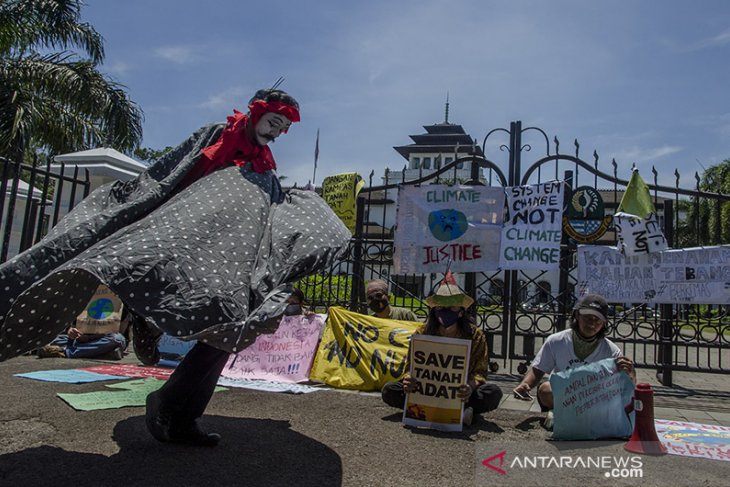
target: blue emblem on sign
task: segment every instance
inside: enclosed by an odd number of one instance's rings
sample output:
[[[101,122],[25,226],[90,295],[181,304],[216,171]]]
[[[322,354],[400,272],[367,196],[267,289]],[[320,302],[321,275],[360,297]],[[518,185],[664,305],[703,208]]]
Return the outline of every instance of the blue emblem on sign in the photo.
[[[428,222],[429,228],[434,237],[439,240],[444,242],[454,240],[464,235],[468,228],[468,222],[465,214],[457,210],[451,209],[444,209],[435,211],[429,214]]]

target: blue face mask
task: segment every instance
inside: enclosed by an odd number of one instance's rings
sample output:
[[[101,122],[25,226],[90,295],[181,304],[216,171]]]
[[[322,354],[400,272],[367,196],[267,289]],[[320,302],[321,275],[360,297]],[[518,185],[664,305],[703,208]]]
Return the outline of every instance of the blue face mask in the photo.
[[[454,324],[458,321],[459,317],[459,312],[448,309],[435,309],[435,315],[439,324],[446,328]]]

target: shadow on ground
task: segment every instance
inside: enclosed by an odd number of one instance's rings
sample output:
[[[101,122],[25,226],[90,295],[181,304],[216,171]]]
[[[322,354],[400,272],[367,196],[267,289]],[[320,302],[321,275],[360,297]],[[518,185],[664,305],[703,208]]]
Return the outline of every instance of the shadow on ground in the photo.
[[[283,421],[205,416],[205,428],[224,434],[221,443],[215,448],[190,447],[159,443],[150,437],[144,426],[144,418],[140,416],[123,420],[116,425],[113,438],[121,448],[118,453],[109,457],[99,454],[74,452],[51,446],[42,446],[0,456],[0,485],[24,485],[123,486],[138,485],[161,486],[268,485],[339,486],[342,482],[342,461],[338,454],[325,445],[292,430],[288,421]]]

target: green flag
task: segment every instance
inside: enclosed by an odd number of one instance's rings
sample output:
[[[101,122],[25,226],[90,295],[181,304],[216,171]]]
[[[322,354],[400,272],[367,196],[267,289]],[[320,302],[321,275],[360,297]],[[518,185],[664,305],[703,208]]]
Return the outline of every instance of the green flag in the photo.
[[[650,194],[648,186],[639,174],[638,170],[634,169],[617,211],[637,216],[642,219],[646,219],[650,213],[655,213],[655,209]]]

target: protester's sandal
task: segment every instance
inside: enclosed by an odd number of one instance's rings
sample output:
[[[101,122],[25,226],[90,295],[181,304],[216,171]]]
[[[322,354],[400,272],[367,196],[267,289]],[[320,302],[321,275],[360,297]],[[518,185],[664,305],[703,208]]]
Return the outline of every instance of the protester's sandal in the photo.
[[[551,431],[553,430],[554,416],[553,410],[549,410],[547,413],[546,417],[542,420],[542,425],[546,430]]]
[[[53,345],[47,345],[38,349],[37,354],[38,358],[64,358],[66,357],[64,349],[59,346]]]
[[[472,407],[468,407],[464,409],[462,423],[467,426],[471,425],[473,421],[473,409]]]

